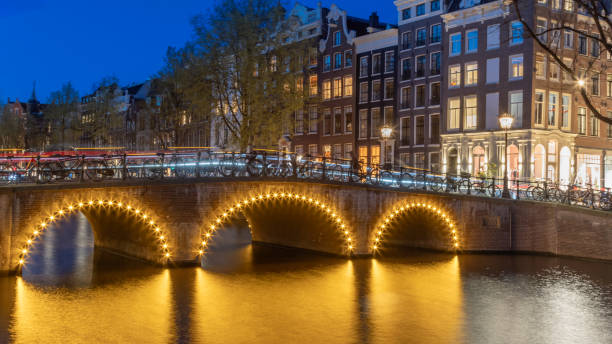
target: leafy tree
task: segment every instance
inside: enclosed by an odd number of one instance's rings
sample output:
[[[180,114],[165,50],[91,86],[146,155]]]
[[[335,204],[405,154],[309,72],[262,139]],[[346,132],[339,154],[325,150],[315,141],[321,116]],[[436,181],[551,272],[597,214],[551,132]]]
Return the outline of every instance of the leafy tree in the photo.
[[[582,98],[589,109],[597,119],[612,126],[612,117],[608,117],[602,112],[611,106],[602,98],[593,98],[587,87],[589,76],[594,67],[599,71],[609,67],[610,63],[606,63],[607,56],[600,51],[603,46],[603,52],[607,52],[608,56],[612,56],[612,23],[611,2],[607,0],[575,0],[571,2],[565,1],[564,6],[572,6],[565,9],[583,13],[589,23],[578,24],[578,16],[568,15],[559,16],[556,24],[543,29],[531,25],[532,14],[524,12],[529,3],[534,4],[534,0],[513,0],[513,5],[519,20],[523,25],[527,36],[531,37],[542,50],[559,66],[564,76],[568,77],[577,85]],[[574,42],[575,49],[571,53],[560,43],[565,31],[588,38],[589,41],[598,43],[595,47],[597,53],[602,55],[598,58],[591,59],[587,62],[583,59],[578,59],[579,53],[576,46],[579,42]],[[589,55],[593,58],[592,47],[587,45]]]
[[[76,139],[77,135],[80,131],[79,104],[79,97],[78,92],[69,81],[62,86],[60,90],[52,92],[50,96],[44,112],[46,118],[50,126],[50,145],[59,145],[63,151],[67,146],[76,144]]]
[[[223,0],[206,16],[201,15],[194,18],[192,22],[195,30],[194,52],[198,55],[199,73],[203,73],[199,80],[210,85],[210,97],[207,101],[214,106],[214,119],[223,123],[229,131],[233,145],[242,150],[246,150],[256,147],[268,147],[276,145],[283,132],[283,126],[291,122],[292,114],[304,106],[303,74],[305,67],[306,46],[291,40],[293,33],[285,19],[285,10],[277,0]]]

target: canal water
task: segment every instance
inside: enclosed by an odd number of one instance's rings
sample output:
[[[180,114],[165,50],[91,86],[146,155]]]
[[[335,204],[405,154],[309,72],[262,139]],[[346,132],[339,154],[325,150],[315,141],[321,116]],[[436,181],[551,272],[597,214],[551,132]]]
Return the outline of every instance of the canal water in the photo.
[[[86,219],[77,214],[60,226],[48,231],[34,249],[21,276],[0,277],[0,343],[357,343],[612,343],[612,264],[542,256],[518,255],[456,255],[402,250],[386,250],[384,258],[348,260],[281,248],[251,245],[211,253],[203,267],[164,269],[106,254],[93,249],[93,235]]]

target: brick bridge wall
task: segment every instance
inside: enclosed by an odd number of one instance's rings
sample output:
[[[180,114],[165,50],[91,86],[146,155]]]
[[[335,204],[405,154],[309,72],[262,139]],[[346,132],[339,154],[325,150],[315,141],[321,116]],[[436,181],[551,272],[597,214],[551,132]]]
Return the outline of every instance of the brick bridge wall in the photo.
[[[240,201],[259,194],[289,192],[311,197],[325,203],[341,218],[352,233],[353,253],[357,255],[372,254],[373,232],[391,210],[406,202],[426,203],[448,213],[456,225],[461,251],[523,251],[612,260],[612,214],[603,212],[560,205],[527,201],[518,201],[459,195],[446,195],[423,192],[402,192],[390,189],[323,183],[259,180],[240,181],[223,179],[194,182],[168,181],[96,184],[24,186],[0,189],[0,271],[12,271],[19,267],[19,254],[32,230],[33,224],[39,223],[53,212],[76,202],[100,199],[129,203],[150,215],[166,233],[172,262],[196,262],[200,243],[211,222]],[[164,262],[156,237],[148,235],[143,223],[129,219],[121,219],[121,213],[108,211],[83,211],[92,224],[96,245],[152,261]],[[316,233],[301,233],[284,241],[283,232],[267,233],[259,238],[264,241],[333,253],[343,253],[342,243],[320,239],[333,237],[326,226],[298,226],[300,231],[320,231]],[[444,249],[448,243],[441,243],[438,248]]]

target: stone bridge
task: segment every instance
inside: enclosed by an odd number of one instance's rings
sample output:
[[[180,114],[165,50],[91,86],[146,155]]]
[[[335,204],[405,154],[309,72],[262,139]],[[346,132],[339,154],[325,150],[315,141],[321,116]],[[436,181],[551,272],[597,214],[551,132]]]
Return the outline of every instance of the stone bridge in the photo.
[[[253,241],[349,256],[383,255],[387,246],[397,245],[457,252],[505,251],[530,252],[612,260],[612,218],[611,213],[559,204],[420,191],[401,191],[391,188],[323,182],[261,179],[234,180],[223,177],[204,180],[168,180],[20,186],[0,189],[0,271],[19,271],[21,266],[27,263],[30,249],[51,225],[71,213],[80,212],[89,220],[94,233],[95,246],[163,265],[197,264],[226,229],[242,226],[249,229]]]

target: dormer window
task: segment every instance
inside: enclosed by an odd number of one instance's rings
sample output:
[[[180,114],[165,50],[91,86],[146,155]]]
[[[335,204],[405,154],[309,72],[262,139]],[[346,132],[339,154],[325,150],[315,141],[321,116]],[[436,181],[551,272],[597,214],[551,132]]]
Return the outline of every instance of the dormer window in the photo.
[[[338,46],[341,45],[341,33],[342,32],[338,31],[334,33],[334,46]]]

